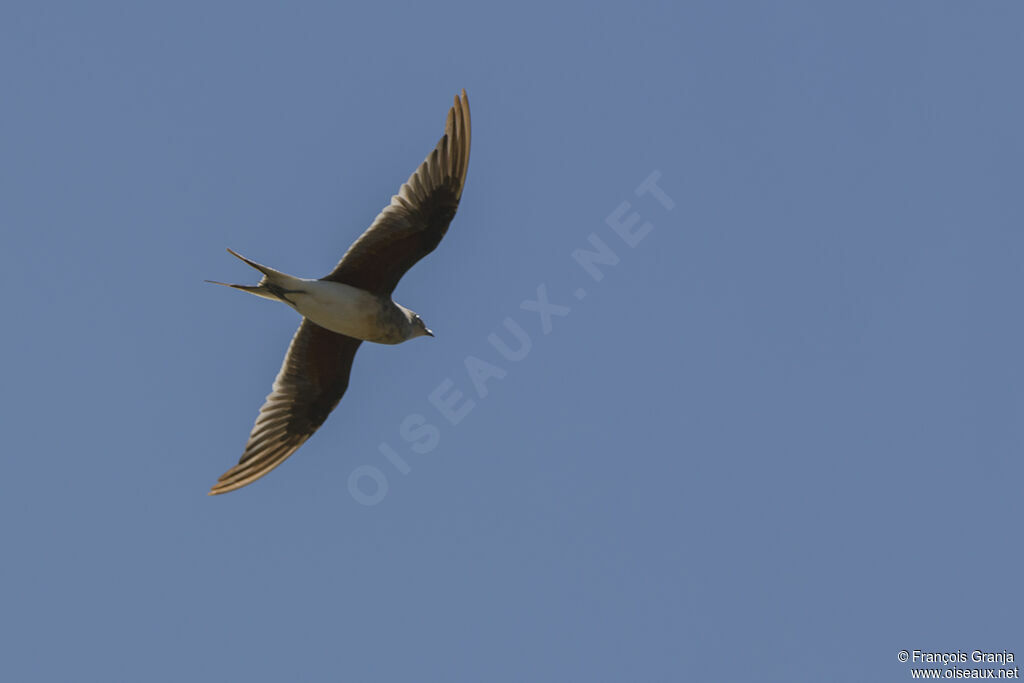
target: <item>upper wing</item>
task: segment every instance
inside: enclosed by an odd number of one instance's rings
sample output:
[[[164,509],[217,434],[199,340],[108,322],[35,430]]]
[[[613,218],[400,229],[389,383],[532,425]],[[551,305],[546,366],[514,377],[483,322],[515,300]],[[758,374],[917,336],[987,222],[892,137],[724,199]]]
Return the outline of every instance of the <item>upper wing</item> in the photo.
[[[274,382],[272,390],[261,409],[238,465],[227,471],[210,491],[210,495],[225,493],[244,486],[267,474],[298,449],[318,428],[337,404],[347,389],[353,358],[362,340],[334,333],[304,318],[290,344],[282,366]]]
[[[382,295],[390,295],[405,272],[438,245],[456,212],[465,181],[469,158],[471,131],[468,100],[464,89],[448,113],[445,133],[435,148],[368,228],[349,249],[332,272],[322,279],[339,282]]]

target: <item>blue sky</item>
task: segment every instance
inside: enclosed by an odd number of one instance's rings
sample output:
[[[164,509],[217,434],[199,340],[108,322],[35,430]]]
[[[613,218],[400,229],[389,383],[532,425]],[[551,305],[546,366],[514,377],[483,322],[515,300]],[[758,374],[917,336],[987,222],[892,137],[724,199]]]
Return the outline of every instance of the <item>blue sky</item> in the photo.
[[[0,13],[0,246],[6,322],[0,505],[3,545],[0,637],[6,681],[267,681],[853,681],[909,678],[898,650],[1024,650],[1020,635],[1024,325],[1022,321],[1022,8],[1016,3],[508,3],[6,3]],[[291,309],[202,282],[255,280],[225,247],[298,276],[324,275],[438,140],[452,96],[464,87],[472,103],[474,144],[463,204],[444,242],[404,278],[394,297],[422,315],[438,337],[359,350],[348,395],[317,435],[280,468],[248,489],[210,499],[205,491],[237,459],[299,319]],[[616,255],[597,280],[572,256],[596,238]],[[433,425],[437,444],[418,453],[401,433],[406,419]],[[529,350],[509,361],[487,338],[515,342],[505,320],[529,337]],[[437,389],[468,411],[456,425],[429,398]],[[560,312],[546,320],[529,306],[541,289]],[[467,373],[467,361],[491,374],[481,391]],[[636,192],[652,176],[663,194]]]

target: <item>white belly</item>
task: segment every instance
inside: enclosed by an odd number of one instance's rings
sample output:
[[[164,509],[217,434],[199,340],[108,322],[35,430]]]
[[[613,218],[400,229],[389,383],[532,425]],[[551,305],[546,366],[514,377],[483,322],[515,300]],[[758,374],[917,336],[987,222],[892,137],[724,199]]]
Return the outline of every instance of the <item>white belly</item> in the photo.
[[[302,279],[299,286],[293,287],[304,291],[286,294],[291,306],[306,318],[329,330],[355,338],[371,341],[376,341],[380,336],[380,316],[382,308],[380,300],[373,294],[351,286],[330,281]]]

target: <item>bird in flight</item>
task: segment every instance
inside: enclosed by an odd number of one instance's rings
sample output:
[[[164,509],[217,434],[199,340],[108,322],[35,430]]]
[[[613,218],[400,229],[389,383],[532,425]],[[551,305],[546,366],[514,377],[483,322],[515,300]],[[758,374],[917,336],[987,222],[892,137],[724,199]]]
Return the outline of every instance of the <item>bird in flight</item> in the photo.
[[[449,111],[444,134],[434,149],[374,220],[368,229],[354,242],[331,273],[320,279],[298,278],[254,262],[232,251],[228,251],[264,275],[256,286],[212,282],[287,304],[304,316],[292,340],[271,391],[260,410],[239,463],[223,474],[209,492],[211,496],[242,488],[267,474],[295,452],[321,425],[346,392],[355,352],[363,341],[394,345],[423,335],[434,336],[419,315],[392,300],[391,295],[404,273],[438,246],[456,212],[464,186],[469,159],[471,131],[468,99],[464,89]]]

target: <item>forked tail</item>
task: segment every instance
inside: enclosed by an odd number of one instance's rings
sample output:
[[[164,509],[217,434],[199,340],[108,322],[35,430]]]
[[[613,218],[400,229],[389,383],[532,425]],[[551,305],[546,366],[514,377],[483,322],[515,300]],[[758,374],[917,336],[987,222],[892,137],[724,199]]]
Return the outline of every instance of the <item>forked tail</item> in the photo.
[[[228,248],[227,251],[264,275],[258,284],[254,286],[226,283],[217,281],[205,280],[210,283],[230,287],[272,300],[290,303],[286,294],[302,291],[300,287],[301,280],[253,261]]]

